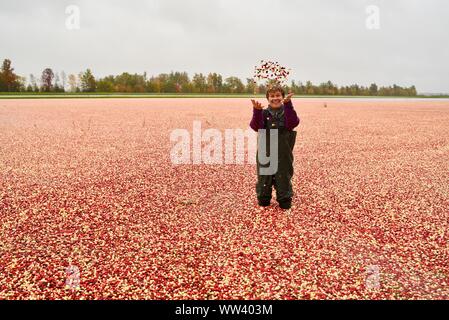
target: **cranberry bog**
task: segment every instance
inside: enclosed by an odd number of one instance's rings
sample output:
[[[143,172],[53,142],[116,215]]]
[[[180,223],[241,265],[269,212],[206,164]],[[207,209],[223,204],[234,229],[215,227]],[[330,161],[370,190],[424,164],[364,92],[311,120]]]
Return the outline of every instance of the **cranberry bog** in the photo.
[[[174,129],[192,130],[193,121],[200,121],[203,129],[247,129],[252,113],[250,99],[42,99],[0,100],[0,299],[425,299],[449,299],[448,227],[449,215],[449,101],[418,99],[294,99],[294,105],[301,120],[295,150],[294,201],[291,211],[283,211],[274,203],[266,209],[258,208],[255,193],[256,169],[254,164],[173,164],[169,155],[173,146],[169,136]]]

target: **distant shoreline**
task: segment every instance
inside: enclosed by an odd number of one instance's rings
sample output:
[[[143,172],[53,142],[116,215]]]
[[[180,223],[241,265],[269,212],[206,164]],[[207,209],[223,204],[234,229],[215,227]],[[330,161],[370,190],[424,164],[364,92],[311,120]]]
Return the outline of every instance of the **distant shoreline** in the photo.
[[[0,99],[77,99],[96,98],[100,99],[117,98],[131,98],[135,99],[144,98],[255,98],[265,98],[265,95],[261,94],[256,95],[252,94],[173,94],[169,93],[165,94],[131,93],[96,93],[92,94],[84,93],[62,93],[58,94],[52,93],[0,93]],[[421,95],[406,97],[408,96],[355,96],[333,95],[295,95],[295,98],[300,99],[311,99],[315,98],[336,99],[363,99],[372,100],[378,99],[407,100],[411,100],[415,99],[419,100],[426,99],[449,99],[449,95]]]

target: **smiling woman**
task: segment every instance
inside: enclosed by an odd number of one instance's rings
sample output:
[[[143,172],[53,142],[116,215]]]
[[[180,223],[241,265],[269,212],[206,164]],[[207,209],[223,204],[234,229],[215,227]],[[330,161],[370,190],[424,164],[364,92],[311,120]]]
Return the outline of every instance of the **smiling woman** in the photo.
[[[295,111],[291,99],[294,93],[289,93],[285,98],[285,92],[281,87],[277,86],[268,88],[266,95],[269,104],[268,108],[264,110],[259,102],[252,100],[253,108],[253,116],[250,124],[251,128],[259,133],[257,160],[258,171],[257,169],[258,181],[256,186],[256,190],[259,206],[266,207],[270,205],[272,194],[272,187],[274,186],[277,192],[277,201],[282,209],[290,209],[293,195],[291,179],[293,178],[293,150],[296,140],[296,132],[292,130],[299,125],[300,120]],[[277,161],[276,169],[272,172],[266,170],[265,155],[265,148],[260,148],[265,144],[265,140],[267,143],[268,155],[274,154]],[[272,130],[278,134],[274,137],[271,134]]]

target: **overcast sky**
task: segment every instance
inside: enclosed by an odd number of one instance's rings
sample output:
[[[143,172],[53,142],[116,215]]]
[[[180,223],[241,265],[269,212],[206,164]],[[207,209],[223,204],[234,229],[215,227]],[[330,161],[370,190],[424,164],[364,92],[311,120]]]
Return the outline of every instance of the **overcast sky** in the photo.
[[[415,84],[420,92],[449,92],[449,0],[324,0],[320,1],[282,0],[77,0],[68,1],[53,0],[0,0],[0,59],[9,58],[19,75],[28,76],[31,72],[38,76],[46,66],[68,74],[91,68],[97,77],[124,72],[141,73],[146,70],[149,75],[172,71],[203,72],[218,72],[225,76],[235,75],[243,79],[252,76],[254,66],[262,59],[275,60],[292,69],[292,79],[317,83],[330,80],[340,85],[355,83],[367,85],[373,82],[383,85],[396,83],[405,86]],[[80,8],[80,30],[68,30],[66,8],[71,4]],[[375,14],[365,11],[370,4],[379,7],[379,29],[369,29],[366,22],[375,27]]]

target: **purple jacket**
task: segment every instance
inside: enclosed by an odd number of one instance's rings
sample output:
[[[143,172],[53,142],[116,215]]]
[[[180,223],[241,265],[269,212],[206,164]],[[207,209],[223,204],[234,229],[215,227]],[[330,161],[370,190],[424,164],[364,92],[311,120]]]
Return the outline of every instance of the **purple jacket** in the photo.
[[[300,121],[299,117],[297,115],[296,111],[294,110],[293,105],[291,101],[284,104],[284,110],[285,128],[288,130],[292,130],[299,125]],[[263,110],[253,108],[253,116],[249,126],[254,130],[257,131],[260,129],[264,129],[264,125]],[[269,116],[271,117],[271,113]]]

